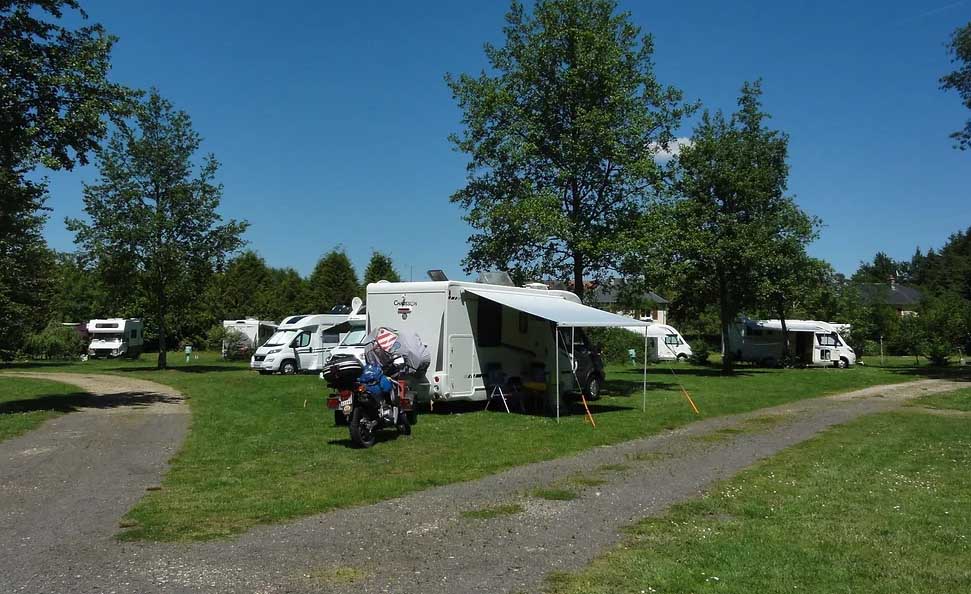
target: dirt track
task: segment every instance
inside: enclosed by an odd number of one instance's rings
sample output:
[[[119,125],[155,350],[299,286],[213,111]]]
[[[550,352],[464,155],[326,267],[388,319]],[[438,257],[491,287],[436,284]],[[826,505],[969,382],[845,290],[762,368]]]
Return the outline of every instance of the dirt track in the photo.
[[[548,571],[578,569],[599,552],[618,541],[622,527],[692,496],[747,466],[833,426],[867,414],[893,410],[915,396],[956,389],[962,385],[940,380],[926,380],[793,403],[744,415],[706,420],[662,435],[591,450],[573,457],[520,467],[476,481],[437,488],[374,505],[332,512],[277,526],[254,529],[239,539],[191,545],[118,543],[109,538],[116,524],[93,528],[87,543],[74,538],[39,549],[0,576],[0,591],[49,592],[406,592],[493,593],[537,590]],[[626,468],[600,472],[609,482],[583,489],[580,498],[559,503],[524,496],[536,488],[554,484],[575,473],[594,473],[605,464],[623,464]],[[523,514],[487,520],[463,519],[460,512],[505,502],[518,502],[526,506]],[[10,460],[0,454],[0,478],[8,476]],[[8,533],[0,532],[5,548]],[[117,519],[126,507],[114,510]]]

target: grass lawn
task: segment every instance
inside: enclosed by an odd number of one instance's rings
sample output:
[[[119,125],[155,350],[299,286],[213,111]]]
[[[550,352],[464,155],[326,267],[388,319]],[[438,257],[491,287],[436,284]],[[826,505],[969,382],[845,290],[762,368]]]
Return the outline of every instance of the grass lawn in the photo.
[[[45,421],[72,410],[86,396],[78,388],[55,382],[28,379],[0,377],[0,441],[19,435],[38,426]]]
[[[971,419],[906,412],[869,416],[790,449],[713,488],[707,496],[677,506],[662,517],[646,520],[631,528],[625,542],[578,573],[553,575],[548,581],[549,594],[694,593],[714,592],[742,594],[787,592],[842,593],[971,593]]]
[[[124,538],[174,541],[216,538],[236,534],[258,524],[277,522],[341,507],[372,502],[435,486],[485,476],[516,465],[549,459],[662,431],[705,417],[742,412],[786,402],[883,383],[907,381],[927,371],[913,368],[910,359],[887,367],[858,367],[851,369],[771,370],[745,369],[728,378],[713,369],[671,364],[650,367],[646,413],[641,410],[640,371],[618,367],[609,370],[605,397],[591,406],[598,428],[587,426],[581,414],[565,415],[560,424],[543,417],[480,411],[483,405],[448,409],[437,405],[434,414],[423,414],[411,437],[396,439],[393,430],[383,433],[387,440],[368,450],[350,449],[346,427],[334,427],[331,412],[324,407],[325,384],[313,376],[260,376],[238,363],[224,363],[205,353],[190,365],[173,356],[173,369],[162,372],[151,369],[154,360],[144,356],[141,362],[92,362],[61,366],[39,366],[52,370],[118,373],[158,381],[175,387],[188,396],[193,415],[190,434],[158,491],[151,492],[127,515]],[[679,380],[690,393],[702,413],[694,415],[677,386]]]
[[[964,411],[971,411],[971,388],[950,392],[931,395],[922,397],[912,402],[913,405],[942,409],[950,409]]]

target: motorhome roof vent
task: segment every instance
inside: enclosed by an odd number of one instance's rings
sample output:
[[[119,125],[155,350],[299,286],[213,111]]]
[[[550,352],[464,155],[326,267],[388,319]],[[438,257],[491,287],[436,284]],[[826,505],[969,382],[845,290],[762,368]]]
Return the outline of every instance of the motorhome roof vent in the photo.
[[[437,269],[427,270],[427,274],[430,280],[438,282],[449,280],[443,270]]]
[[[340,304],[341,305],[336,305],[332,307],[329,313],[334,314],[351,314],[352,310],[351,306]]]
[[[537,290],[547,290],[550,288],[544,283],[536,282],[525,283],[524,287]]]
[[[478,283],[514,287],[515,285],[507,272],[503,271],[495,271],[491,272],[480,272],[477,281]]]

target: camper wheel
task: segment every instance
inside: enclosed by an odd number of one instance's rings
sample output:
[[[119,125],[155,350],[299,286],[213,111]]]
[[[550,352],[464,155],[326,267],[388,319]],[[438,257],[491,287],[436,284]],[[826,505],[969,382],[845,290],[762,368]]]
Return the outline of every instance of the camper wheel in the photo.
[[[688,360],[688,356],[687,355],[683,353],[679,353],[677,356],[677,360],[679,363],[683,363]]]
[[[286,375],[290,375],[295,374],[297,370],[295,360],[287,360],[282,362],[279,369],[282,374]]]
[[[835,366],[841,369],[846,369],[849,365],[849,361],[845,358],[840,358],[839,360],[835,362]]]
[[[591,374],[584,389],[586,397],[591,400],[598,400],[600,397],[601,381],[597,374]]]

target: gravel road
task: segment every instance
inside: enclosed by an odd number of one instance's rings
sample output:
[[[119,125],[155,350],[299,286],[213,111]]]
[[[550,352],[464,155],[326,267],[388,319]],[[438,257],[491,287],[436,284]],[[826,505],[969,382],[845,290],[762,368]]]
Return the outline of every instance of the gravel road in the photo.
[[[711,484],[830,427],[867,414],[893,410],[915,396],[958,389],[962,384],[939,380],[924,380],[798,402],[741,415],[706,420],[660,435],[588,451],[572,457],[519,467],[479,480],[436,488],[382,503],[336,511],[277,526],[257,528],[234,540],[194,544],[121,543],[110,539],[119,518],[138,495],[117,499],[117,509],[99,512],[100,520],[92,521],[84,541],[63,530],[53,535],[30,534],[29,524],[18,520],[20,538],[38,538],[45,546],[27,545],[32,553],[5,567],[0,582],[2,592],[241,592],[268,593],[311,592],[486,593],[537,591],[546,573],[580,568],[598,553],[619,541],[623,527],[701,493]],[[607,483],[578,489],[581,496],[571,501],[549,501],[528,496],[536,488],[561,485],[575,474],[604,477]],[[83,502],[30,502],[31,510],[50,506],[65,522],[80,521],[65,514],[89,515],[90,481],[69,487]],[[462,517],[462,512],[502,503],[520,503],[525,509],[516,515],[480,520]],[[6,442],[0,452],[0,479],[18,475]],[[79,466],[62,483],[84,482],[88,471]],[[3,530],[1,551],[16,550],[15,544]],[[34,433],[49,433],[50,423]]]

